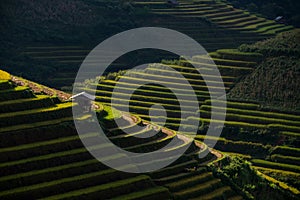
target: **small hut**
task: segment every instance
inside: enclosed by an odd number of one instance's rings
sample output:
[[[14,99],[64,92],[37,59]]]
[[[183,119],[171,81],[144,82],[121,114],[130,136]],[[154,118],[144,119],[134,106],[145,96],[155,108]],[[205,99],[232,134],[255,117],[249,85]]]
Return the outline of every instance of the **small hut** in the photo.
[[[276,22],[280,24],[286,24],[286,21],[284,17],[282,16],[278,16],[273,20]]]
[[[89,112],[91,111],[92,101],[96,100],[95,99],[95,96],[92,95],[85,92],[80,92],[82,93],[79,93],[70,97],[70,100],[72,100],[78,103],[79,106],[82,107],[84,112]]]

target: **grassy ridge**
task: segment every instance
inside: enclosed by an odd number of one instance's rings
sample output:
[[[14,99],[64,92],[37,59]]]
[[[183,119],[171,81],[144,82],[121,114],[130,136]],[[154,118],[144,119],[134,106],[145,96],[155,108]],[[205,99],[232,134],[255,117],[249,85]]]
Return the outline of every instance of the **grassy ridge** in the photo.
[[[300,155],[300,150],[299,148],[295,148],[286,146],[279,146],[275,147],[272,151],[272,154],[279,154],[289,156],[299,157]]]
[[[13,113],[5,113],[0,115],[1,123],[1,124],[4,128],[5,126],[21,124],[27,121],[25,120],[29,118],[30,118],[30,122],[35,123],[33,122],[38,122],[44,120],[56,119],[65,117],[70,116],[70,112],[72,108],[72,103],[63,103],[61,104],[60,104],[55,107],[45,108],[41,108],[34,110],[30,110],[20,111]]]
[[[277,154],[273,154],[270,159],[275,162],[277,162],[289,164],[296,165],[300,165],[300,158],[298,157],[286,156]]]
[[[297,172],[299,173],[300,171],[300,167],[295,165],[284,164],[280,163],[273,162],[262,160],[256,159],[252,159],[251,162],[256,166],[264,167],[268,168],[279,169],[288,171]]]
[[[11,89],[1,90],[0,93],[0,101],[5,101],[17,99],[22,98],[33,98],[34,96],[32,92],[27,88],[29,87],[19,86]]]
[[[281,181],[278,183],[283,185],[281,187],[289,189],[291,191],[295,194],[299,194],[300,193],[298,189],[295,188],[299,188],[299,173],[286,171],[282,170],[268,168],[260,167],[254,167],[258,170],[264,174],[277,180],[274,181]],[[271,180],[273,181],[275,180]]]
[[[216,58],[228,59],[235,60],[252,61],[257,62],[262,60],[263,55],[259,53],[247,52],[241,52],[236,49],[221,49],[216,51],[217,54],[213,54],[213,56],[211,55],[212,57],[216,56]]]
[[[296,121],[300,121],[300,117],[296,115],[292,115],[288,114],[273,112],[269,112],[254,110],[249,110],[242,108],[243,109],[233,108],[226,108],[226,113],[239,114],[243,115],[247,115],[261,117],[278,119],[285,120]],[[200,108],[200,110],[206,111],[210,111],[212,108],[212,106],[202,105]],[[225,111],[225,108],[223,107],[213,107],[217,112],[221,112]],[[242,104],[238,105],[241,107],[244,105]],[[255,106],[256,105],[252,106],[255,107]],[[236,103],[235,105],[237,105]]]
[[[20,111],[28,109],[33,109],[40,108],[44,107],[44,108],[52,106],[54,106],[54,102],[52,101],[55,100],[48,97],[50,96],[43,95],[39,95],[34,98],[22,99],[23,100],[18,99],[16,100],[6,101],[0,102],[0,112],[13,112]]]

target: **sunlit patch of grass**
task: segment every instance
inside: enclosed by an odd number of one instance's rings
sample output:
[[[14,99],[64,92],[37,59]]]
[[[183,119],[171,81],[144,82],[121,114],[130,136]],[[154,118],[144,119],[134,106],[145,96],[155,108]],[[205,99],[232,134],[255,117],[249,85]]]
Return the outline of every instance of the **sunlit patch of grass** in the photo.
[[[10,80],[11,78],[10,74],[4,71],[0,70],[0,80]]]
[[[121,118],[122,114],[122,112],[110,106],[104,105],[106,106],[103,106],[104,113],[103,118],[103,119],[111,121],[109,120],[113,120],[116,119]]]

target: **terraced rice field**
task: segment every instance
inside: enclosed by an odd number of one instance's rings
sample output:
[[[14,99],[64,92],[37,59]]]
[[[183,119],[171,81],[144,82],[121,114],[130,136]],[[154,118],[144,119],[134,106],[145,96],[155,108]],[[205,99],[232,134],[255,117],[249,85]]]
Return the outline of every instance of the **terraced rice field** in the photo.
[[[101,124],[108,138],[115,144],[128,151],[137,152],[151,152],[164,146],[172,140],[176,140],[176,145],[168,149],[169,153],[189,145],[188,151],[175,162],[165,168],[155,172],[141,175],[120,172],[109,168],[95,160],[84,147],[78,136],[73,123],[72,107],[77,105],[71,102],[62,102],[56,97],[35,93],[27,86],[18,86],[6,79],[0,80],[0,137],[2,142],[0,148],[0,199],[34,198],[51,199],[97,198],[116,199],[243,199],[239,194],[216,178],[206,167],[209,163],[217,163],[228,155],[237,155],[245,158],[270,181],[298,195],[298,190],[285,184],[283,180],[275,180],[274,175],[297,177],[300,171],[299,149],[300,125],[299,113],[263,107],[258,102],[230,99],[226,102],[220,99],[224,88],[227,94],[243,76],[252,73],[263,58],[261,54],[240,52],[234,48],[243,43],[250,43],[270,37],[293,28],[264,19],[219,1],[208,0],[180,1],[180,6],[169,6],[162,0],[143,1],[134,0],[134,7],[148,7],[152,14],[145,19],[141,18],[141,24],[169,28],[180,31],[192,37],[205,47],[220,71],[222,80],[218,79],[214,72],[214,66],[209,61],[206,55],[193,56],[189,61],[178,58],[150,65],[144,70],[127,71],[120,75],[109,74],[98,82],[89,82],[87,86],[77,89],[96,94],[96,101],[101,103],[98,113],[109,112],[108,106],[113,100],[113,107],[121,111],[118,118],[102,118]],[[69,86],[73,83],[78,67],[92,47],[84,46],[56,46],[46,45],[25,48],[23,53],[35,59],[57,63],[56,75],[49,78],[52,85],[56,87]],[[100,135],[88,131],[82,138],[91,142],[93,151],[104,151],[110,146],[94,144],[94,139]],[[221,137],[205,136],[209,124],[213,124],[216,131],[222,123],[226,124]],[[131,65],[125,62],[115,62],[111,68],[118,69],[130,69]],[[113,161],[121,161],[127,158],[121,153],[104,158]],[[125,169],[142,167],[150,163],[144,162],[133,165],[120,165]],[[192,140],[189,136],[197,123],[201,125],[198,129],[196,139]],[[224,117],[225,121],[215,119],[211,121],[211,109],[219,116]],[[115,126],[118,120],[130,134]],[[189,92],[190,85],[194,91],[196,100],[188,100],[193,99]],[[159,163],[172,158],[151,160],[151,163]],[[155,134],[155,136],[140,140],[135,136],[145,136]],[[205,158],[198,159],[204,152],[210,152]],[[152,84],[140,86],[142,81],[147,81]],[[149,115],[150,107],[157,115]],[[216,142],[215,148],[225,153],[210,149]],[[183,76],[175,76],[174,70]],[[182,124],[183,132],[177,132]],[[125,112],[128,104],[130,113]],[[86,114],[85,119],[89,119],[90,115]],[[169,58],[162,54],[161,58]],[[129,93],[135,88],[134,94]],[[197,70],[202,70],[200,75]],[[157,104],[161,106],[152,107]],[[195,104],[199,106],[189,106]]]
[[[242,10],[236,9],[229,5],[219,2],[202,0],[196,1],[181,0],[179,6],[171,7],[163,0],[143,1],[137,0],[133,2],[134,7],[147,7],[151,13],[136,19],[137,27],[160,27],[167,28],[179,31],[193,38],[204,47],[206,51],[211,52],[224,48],[236,48],[240,45],[246,43],[253,43],[257,41],[272,37],[278,33],[292,29],[294,27],[277,24],[273,21],[258,17]],[[90,45],[84,44],[54,46],[50,44],[30,46],[23,49],[23,54],[32,58],[46,63],[51,62],[55,67],[55,76],[50,76],[47,83],[53,87],[59,88],[65,86],[72,86],[80,65],[86,56],[97,44]],[[127,59],[120,60],[116,62],[110,67],[110,71],[117,71],[121,69],[127,69],[140,63],[147,63],[155,58],[155,62],[159,62],[163,59],[174,59],[178,57],[161,52],[157,53],[153,53],[145,55],[140,53],[136,55],[127,56]],[[115,56],[112,51],[111,56]],[[136,63],[130,62],[134,60]]]
[[[183,0],[177,1],[181,4],[177,6],[172,6],[166,7],[165,2],[166,1],[158,0],[145,1],[141,0],[134,0],[135,4],[141,6],[146,6],[150,8],[152,12],[157,14],[164,15],[172,15],[182,17],[194,17],[205,18],[218,26],[223,28],[241,31],[249,31],[261,34],[274,34],[289,30],[293,28],[292,26],[285,26],[281,24],[277,24],[273,21],[258,17],[254,15],[239,9],[234,8],[231,6],[225,3],[212,0],[201,0],[191,1]]]
[[[80,140],[73,123],[71,108],[77,105],[71,102],[60,102],[56,98],[45,95],[36,95],[30,88],[17,86],[9,80],[3,80],[0,84],[0,93],[4,94],[0,101],[0,117],[1,121],[0,136],[2,142],[0,148],[0,183],[1,187],[0,194],[1,199],[35,198],[46,199],[63,199],[86,198],[94,199],[99,197],[107,199],[148,199],[159,198],[168,199],[185,197],[179,194],[173,195],[173,190],[168,187],[179,180],[189,184],[194,183],[203,184],[202,193],[189,191],[189,196],[200,198],[208,192],[219,191],[214,195],[218,197],[225,196],[229,197],[238,196],[231,188],[222,184],[220,180],[213,177],[211,173],[207,171],[205,165],[222,158],[220,153],[216,154],[212,151],[207,157],[199,160],[199,155],[209,150],[203,142],[196,142],[189,138],[176,132],[144,121],[140,117],[123,113],[116,118],[103,117],[101,123],[109,139],[114,143],[128,151],[137,152],[153,151],[162,147],[171,140],[176,140],[175,146],[170,147],[167,151],[172,151],[190,145],[185,154],[174,163],[163,169],[152,173],[141,175],[117,171],[109,168],[91,156]],[[92,143],[99,134],[86,132],[81,139],[91,142],[90,148],[94,151],[105,151],[110,145]],[[126,158],[122,153],[109,156],[103,159],[120,162]],[[142,162],[136,165],[120,165],[121,169],[137,168],[147,164]],[[109,108],[101,106],[97,112],[109,112]],[[135,137],[147,135],[157,133],[153,137],[142,139]],[[197,171],[186,171],[195,166],[199,166]],[[124,127],[116,127],[116,121],[118,121]],[[150,161],[152,163],[165,161],[160,159]],[[207,187],[211,182],[217,183],[212,187]],[[127,135],[122,129],[131,132]],[[84,118],[89,118],[88,112]],[[191,177],[198,177],[196,181]],[[180,191],[185,191],[184,186]]]
[[[113,106],[121,110],[125,108],[129,105],[130,111],[138,115],[145,120],[154,121],[158,124],[163,125],[176,131],[181,123],[185,126],[186,134],[189,134],[189,128],[195,121],[199,121],[202,125],[199,130],[198,141],[206,141],[208,145],[218,142],[215,148],[230,154],[235,153],[243,155],[252,161],[254,166],[270,169],[274,169],[283,170],[287,172],[299,172],[299,150],[296,145],[299,144],[300,126],[300,120],[299,113],[283,111],[276,109],[267,108],[263,107],[257,102],[230,100],[224,102],[218,99],[218,88],[221,84],[215,81],[214,76],[210,74],[212,65],[207,64],[205,56],[195,56],[189,61],[203,70],[204,74],[198,74],[188,61],[167,62],[159,64],[149,65],[146,69],[138,71],[131,71],[124,75],[118,77],[114,80],[102,80],[97,84],[90,85],[96,87],[97,91],[87,88],[81,88],[88,92],[95,92],[97,101],[107,104],[113,102]],[[252,72],[262,58],[260,54],[241,53],[236,50],[219,50],[210,54],[220,70],[226,91],[228,93],[241,76]],[[173,71],[169,69],[174,69],[181,73],[194,90],[199,104],[199,108],[196,112],[200,113],[200,118],[187,118],[181,119],[182,115],[187,116],[194,114],[196,108],[187,106],[183,108],[179,106],[180,97],[187,95],[188,86],[181,83],[177,76],[172,76]],[[211,136],[205,137],[207,126],[212,122],[217,129],[219,123],[225,123],[225,129],[220,138]],[[211,112],[212,108],[218,116],[224,115],[226,109],[225,122],[211,119]],[[208,95],[208,87],[204,82],[203,76],[213,83],[211,87],[215,87],[214,94]],[[251,130],[266,130],[270,132],[260,136],[259,133],[252,133]],[[188,191],[177,193],[185,198],[191,198]],[[154,109],[158,115],[150,116],[150,108]],[[150,84],[138,87],[141,82],[147,80]],[[283,141],[293,141],[287,146],[282,146]],[[127,93],[134,88],[137,88],[133,94]],[[162,107],[151,108],[155,104],[160,104]],[[118,94],[111,96],[117,88]],[[169,88],[162,87],[166,83],[168,83]],[[176,96],[171,92],[176,90]],[[243,132],[244,129],[250,131]],[[246,135],[251,133],[250,137]],[[227,108],[223,106],[227,104]],[[163,115],[166,111],[167,115]]]
[[[195,56],[190,62],[204,73],[200,75],[195,68],[191,67],[190,63],[184,60],[180,60],[174,64],[154,64],[149,66],[145,70],[137,71],[131,71],[122,76],[116,77],[115,81],[113,80],[104,80],[97,84],[92,84],[91,86],[96,87],[97,85],[96,96],[97,100],[104,103],[110,103],[113,92],[113,90],[115,95],[113,98],[115,106],[120,109],[125,105],[130,103],[133,113],[134,111],[149,121],[149,116],[147,116],[149,107],[155,103],[159,103],[165,108],[168,113],[168,119],[166,126],[172,128],[176,128],[178,125],[181,110],[179,106],[178,101],[172,91],[175,92],[177,97],[186,97],[189,86],[190,84],[193,88],[200,106],[205,104],[205,101],[211,98],[216,98],[221,94],[223,83],[226,91],[228,91],[243,74],[252,72],[256,64],[256,61],[238,61],[234,59],[224,58],[213,58],[221,73],[223,82],[220,82],[219,81],[217,76],[213,75],[213,67],[211,64],[207,64],[206,59],[208,58],[201,56]],[[192,115],[193,112],[197,112],[194,107],[189,108],[187,105],[184,110]],[[213,90],[211,97],[208,91],[208,88],[203,78],[210,83],[209,87]],[[175,72],[170,69],[180,71],[183,77],[179,78],[175,77]],[[147,81],[151,84],[140,87],[138,87],[141,81]],[[137,88],[132,96],[129,92],[133,88]],[[91,89],[85,88],[81,88],[88,92],[93,92]],[[158,85],[160,85],[168,84],[168,89]],[[183,83],[184,79],[188,81],[188,85]],[[182,124],[189,125],[190,123],[185,124],[183,120]],[[114,89],[119,90],[116,94]],[[261,55],[255,55],[258,57]]]

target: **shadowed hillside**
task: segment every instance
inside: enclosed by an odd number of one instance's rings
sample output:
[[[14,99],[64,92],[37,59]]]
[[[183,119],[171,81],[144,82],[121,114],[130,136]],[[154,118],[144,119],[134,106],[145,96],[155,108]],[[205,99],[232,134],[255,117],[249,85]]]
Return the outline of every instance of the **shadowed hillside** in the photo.
[[[266,3],[254,0],[180,0],[174,1],[148,0],[2,0],[0,7],[0,199],[105,199],[150,200],[154,199],[195,200],[252,200],[256,199],[281,200],[300,200],[300,80],[300,31],[291,25],[297,22],[296,3],[293,8],[290,0],[285,4],[276,0],[266,0]],[[89,63],[107,70],[99,77],[89,77],[96,72],[91,68],[79,74],[76,84],[72,85],[81,63],[94,47],[114,34],[130,29],[144,26],[168,28],[184,33],[202,45],[208,52],[187,57],[160,50],[147,48],[133,51],[119,57],[109,66],[98,66],[98,56],[91,56]],[[101,64],[119,54],[108,49],[97,53],[110,56],[101,60]],[[277,22],[269,16],[283,10],[286,21]],[[181,47],[185,40],[167,44],[171,47]],[[148,170],[158,166],[164,166],[155,171]],[[99,155],[101,162],[94,158],[95,153]],[[144,63],[144,68],[133,68]],[[190,45],[183,50],[192,51]],[[172,39],[172,34],[165,36]]]
[[[299,93],[300,83],[299,79],[300,75],[300,64],[299,60],[300,54],[300,31],[298,31],[283,33],[274,38],[251,45],[244,45],[239,48],[243,51],[259,52],[264,54],[267,58],[259,65],[257,67],[254,72],[245,77],[245,78],[232,89],[229,96],[233,98],[239,98],[260,101],[264,104],[271,106],[284,107],[291,110],[300,110],[300,98]]]
[[[7,141],[1,143],[0,150],[0,183],[1,187],[0,194],[1,199],[35,198],[52,199],[72,199],[76,198],[103,199],[153,199],[157,198],[170,199],[204,198],[208,197],[215,198],[228,198],[243,199],[236,192],[219,179],[214,177],[211,171],[206,166],[210,164],[217,165],[219,161],[225,158],[223,154],[215,150],[208,148],[205,144],[166,128],[158,126],[143,120],[137,116],[115,110],[118,114],[112,115],[112,108],[99,104],[95,105],[99,121],[106,135],[112,143],[107,144],[96,144],[97,137],[104,137],[87,129],[79,139],[73,121],[71,109],[78,104],[70,102],[62,102],[54,96],[45,95],[43,91],[39,94],[32,92],[38,86],[42,88],[45,86],[22,79],[18,79],[18,83],[32,83],[27,86],[19,86],[13,80],[17,79],[0,70],[0,125],[1,141]],[[118,164],[119,169],[141,168],[145,165],[154,164],[167,161],[172,158],[172,152],[182,148],[188,147],[186,152],[177,160],[165,168],[146,174],[126,173],[109,168],[94,158],[82,144],[82,140],[89,143],[88,147],[92,152],[107,151],[113,143],[121,148],[131,152],[142,153],[159,149],[174,140],[174,145],[165,150],[169,157],[162,157],[158,154],[151,160],[141,160],[142,155],[137,154],[132,160],[132,164],[126,164],[129,158],[124,154],[117,152],[101,158]],[[79,123],[89,123],[90,113],[86,113],[82,118],[78,119]],[[145,137],[154,133],[153,137]],[[201,154],[207,155],[200,159]],[[144,137],[142,139],[135,136]],[[137,164],[136,160],[140,160]]]
[[[30,0],[16,0],[10,1],[6,0],[1,2],[2,35],[1,40],[3,44],[0,49],[1,53],[1,64],[7,71],[39,82],[54,87],[70,90],[79,67],[86,55],[97,45],[105,39],[119,32],[138,27],[153,26],[173,29],[186,34],[196,40],[209,52],[224,48],[235,48],[244,43],[250,44],[263,39],[269,38],[280,32],[292,29],[294,27],[277,24],[273,21],[262,18],[231,6],[226,3],[212,0],[180,1],[180,5],[176,7],[171,7],[164,0],[148,1],[106,1],[92,0],[86,1],[78,0],[74,1],[66,0],[57,2],[48,0],[36,3]],[[122,68],[149,62],[159,62],[163,59],[178,58],[173,55],[164,54],[155,52],[150,52],[152,60],[146,55],[138,52],[114,63],[110,68],[110,71],[118,71]]]
[[[108,74],[107,76],[85,82],[80,89],[90,93],[95,93],[97,101],[108,105],[112,102],[112,106],[125,111],[129,103],[129,110],[146,120],[150,120],[177,131],[180,126],[184,127],[183,132],[188,135],[195,121],[200,121],[202,125],[199,129],[196,139],[200,141],[205,140],[208,146],[218,143],[213,147],[230,155],[236,155],[250,161],[256,169],[272,176],[267,179],[281,186],[284,190],[288,190],[299,196],[299,183],[297,179],[299,171],[297,154],[299,145],[299,119],[298,112],[287,110],[281,107],[267,106],[256,99],[250,100],[243,98],[232,98],[231,94],[226,102],[218,99],[220,92],[220,84],[212,73],[212,66],[208,62],[208,55],[193,56],[190,60],[165,60],[161,63],[153,64],[142,70],[131,70]],[[265,63],[269,62],[269,58],[258,52],[243,52],[236,49],[221,49],[209,54],[221,73],[226,92],[230,94],[236,87],[243,86],[243,81],[252,76]],[[196,107],[184,107],[184,113],[179,105],[179,97],[187,95],[187,88],[190,83],[197,97],[199,108],[200,118],[190,117],[181,119],[182,115],[192,115]],[[220,138],[206,135],[209,126],[214,127],[215,132],[224,121],[216,119],[211,119],[211,109],[220,116],[225,116],[225,124]],[[266,46],[256,44],[254,47],[265,48],[272,53],[273,45],[266,48],[271,40],[260,42]],[[128,92],[137,86],[143,80],[152,83],[138,87],[133,94],[129,96]],[[157,114],[153,116],[148,115],[154,104],[159,104],[163,107],[155,108]],[[263,77],[265,81],[269,74],[252,77],[251,81],[256,82],[258,77]],[[257,191],[255,185],[253,190],[248,188],[254,196],[264,191]],[[184,78],[175,77],[173,69],[181,74]],[[286,79],[277,79],[278,84],[285,84]],[[214,87],[214,92],[209,95],[208,91],[209,87]],[[214,84],[206,86],[204,79]],[[162,87],[166,82],[170,84],[169,88]],[[274,72],[279,78],[283,72],[279,72]],[[297,77],[292,71],[288,74],[292,77]],[[293,97],[297,97],[298,93],[295,88]],[[292,45],[294,41],[287,43],[286,48],[290,49],[288,44]],[[187,80],[189,84],[181,83],[182,79]],[[272,63],[268,69],[275,70]],[[201,74],[194,68],[201,68]],[[291,80],[294,84],[298,83],[296,79]],[[285,59],[279,63],[290,62]],[[251,45],[242,47],[251,49]],[[251,86],[254,91],[260,89]],[[159,114],[165,111],[166,115]],[[274,196],[269,199],[278,199]],[[176,96],[171,91],[176,91]],[[284,178],[288,173],[289,177]],[[282,99],[282,103],[287,102]],[[114,92],[115,88],[118,92]],[[291,100],[296,103],[294,99]]]

